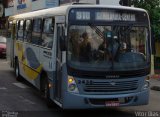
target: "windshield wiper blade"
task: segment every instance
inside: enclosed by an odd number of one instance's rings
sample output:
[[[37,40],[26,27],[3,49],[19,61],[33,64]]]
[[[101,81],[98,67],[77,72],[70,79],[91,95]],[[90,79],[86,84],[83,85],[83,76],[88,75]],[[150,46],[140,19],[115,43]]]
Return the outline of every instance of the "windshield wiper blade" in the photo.
[[[94,23],[89,23],[88,25],[101,37],[103,40],[104,37],[103,32],[96,26],[92,24]]]

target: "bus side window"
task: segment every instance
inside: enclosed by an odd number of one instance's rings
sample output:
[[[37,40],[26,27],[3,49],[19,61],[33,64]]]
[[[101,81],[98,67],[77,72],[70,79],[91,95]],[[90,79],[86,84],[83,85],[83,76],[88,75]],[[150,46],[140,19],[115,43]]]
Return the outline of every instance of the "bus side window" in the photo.
[[[42,19],[38,18],[39,19],[34,19],[33,22],[33,29],[32,36],[31,43],[38,45],[40,44],[41,36],[42,27],[41,29],[42,25]]]
[[[19,21],[17,19],[16,24],[16,31],[15,29],[16,33],[16,40],[18,40],[18,23]]]
[[[7,38],[11,38],[11,33],[13,22],[14,21],[8,21],[7,26]]]
[[[13,21],[8,21],[8,30],[11,30],[12,29]]]
[[[23,30],[24,24],[24,20],[20,20],[18,23],[18,40],[24,41],[23,40]]]
[[[54,35],[54,26],[55,20],[52,18],[46,18],[45,20],[44,18],[43,29],[42,36],[42,40],[40,44],[44,47],[51,48],[52,48]]]
[[[31,37],[32,33],[32,20],[26,20],[25,22],[24,35],[24,41],[29,42],[31,42],[32,35]]]

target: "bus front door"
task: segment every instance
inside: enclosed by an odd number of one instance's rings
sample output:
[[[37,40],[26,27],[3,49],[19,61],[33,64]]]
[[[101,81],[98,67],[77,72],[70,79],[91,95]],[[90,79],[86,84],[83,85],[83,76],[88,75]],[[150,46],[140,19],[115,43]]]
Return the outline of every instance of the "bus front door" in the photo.
[[[56,54],[57,52],[56,57],[56,75],[55,86],[56,84],[55,89],[55,99],[61,103],[62,101],[62,52],[60,48],[60,39],[63,35],[64,29],[64,24],[57,24],[57,50]]]

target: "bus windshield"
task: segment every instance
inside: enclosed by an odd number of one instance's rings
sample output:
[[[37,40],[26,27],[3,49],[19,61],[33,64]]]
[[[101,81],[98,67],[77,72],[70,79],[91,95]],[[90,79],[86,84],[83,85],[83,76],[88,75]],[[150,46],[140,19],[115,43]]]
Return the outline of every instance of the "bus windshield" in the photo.
[[[90,24],[86,25],[71,25],[69,28],[69,34],[68,39],[69,37],[68,48],[68,56],[67,54],[68,60],[68,64],[72,67],[76,69],[84,70],[103,71],[121,71],[134,70],[143,69],[147,67],[147,62],[149,61],[147,56],[149,56],[148,51],[149,49],[147,45],[148,45],[148,28],[143,26],[135,26],[130,24],[125,26],[119,25],[109,25],[103,26],[99,25],[95,26],[94,24]]]

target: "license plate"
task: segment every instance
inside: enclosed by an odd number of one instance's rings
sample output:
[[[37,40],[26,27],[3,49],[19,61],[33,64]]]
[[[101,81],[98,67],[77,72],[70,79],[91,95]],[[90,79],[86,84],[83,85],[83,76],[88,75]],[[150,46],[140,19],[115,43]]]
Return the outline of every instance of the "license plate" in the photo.
[[[120,105],[119,101],[106,101],[105,103],[107,107],[113,107],[120,106]]]

